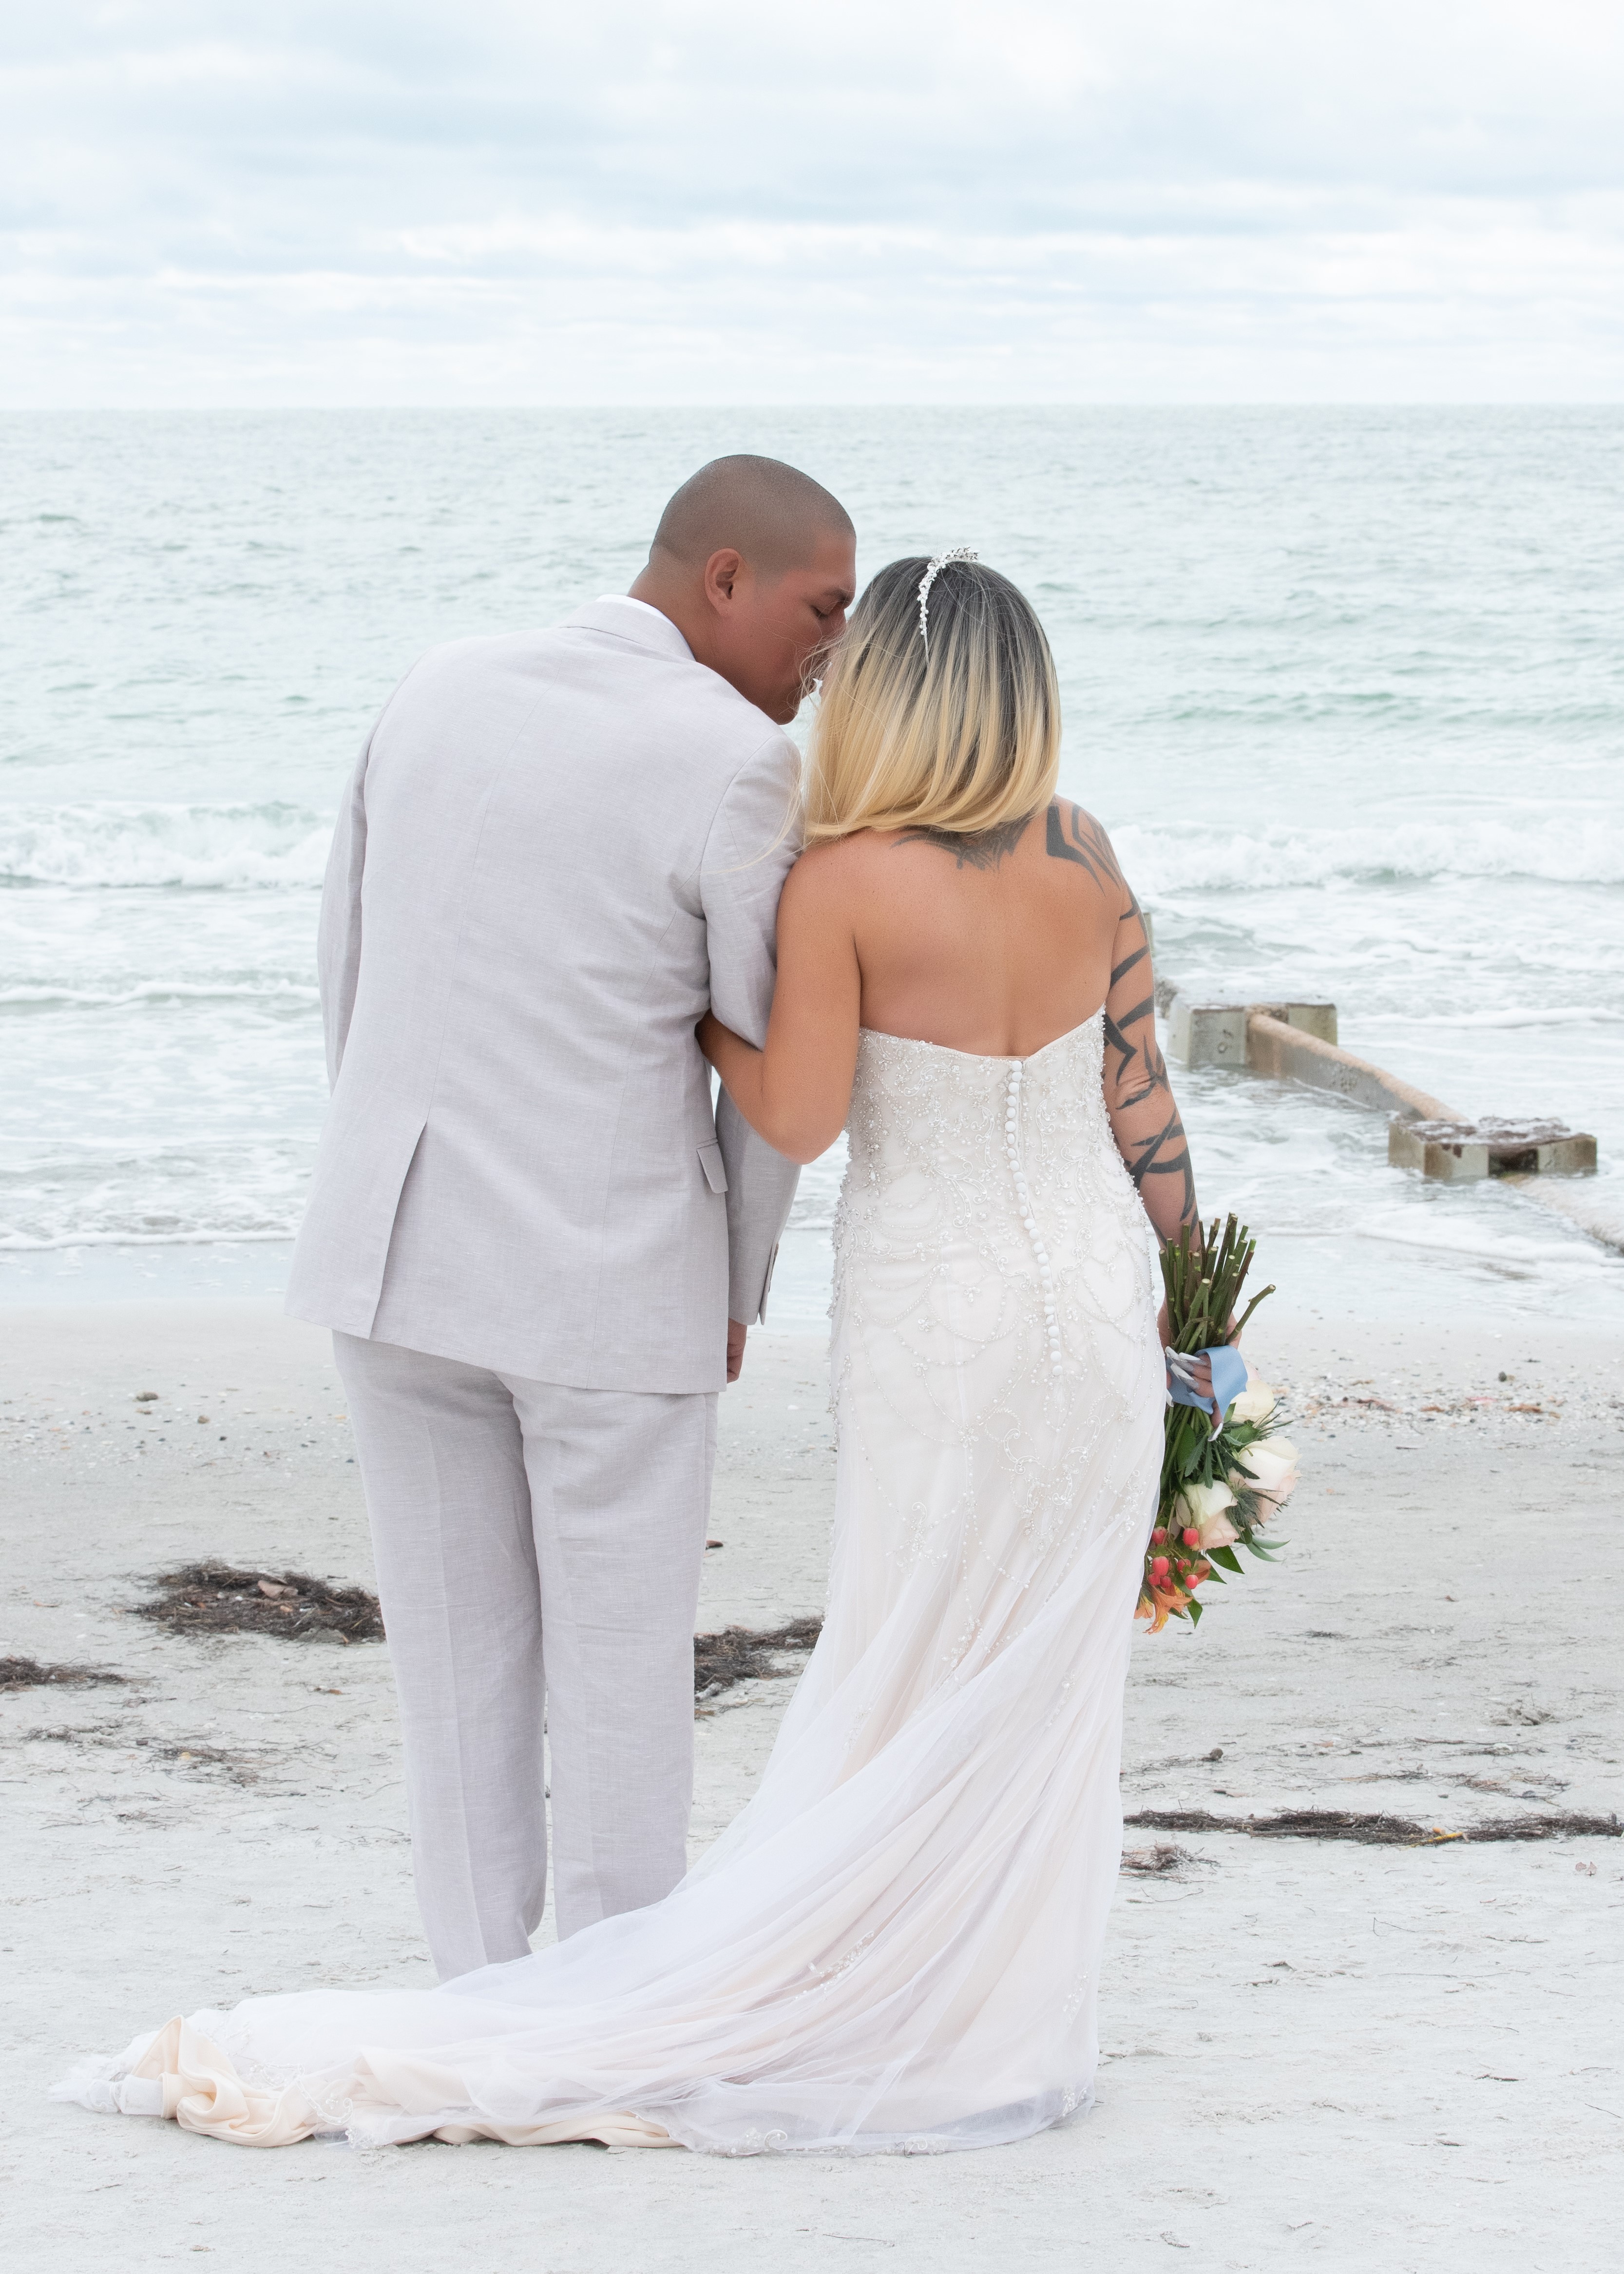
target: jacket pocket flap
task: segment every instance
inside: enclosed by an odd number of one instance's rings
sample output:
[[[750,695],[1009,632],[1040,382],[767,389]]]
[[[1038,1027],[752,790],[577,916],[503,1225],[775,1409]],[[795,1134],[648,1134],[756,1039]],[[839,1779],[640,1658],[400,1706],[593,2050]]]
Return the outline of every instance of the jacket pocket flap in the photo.
[[[728,1188],[728,1182],[720,1144],[716,1141],[701,1145],[696,1150],[708,1186],[717,1193],[725,1193]]]

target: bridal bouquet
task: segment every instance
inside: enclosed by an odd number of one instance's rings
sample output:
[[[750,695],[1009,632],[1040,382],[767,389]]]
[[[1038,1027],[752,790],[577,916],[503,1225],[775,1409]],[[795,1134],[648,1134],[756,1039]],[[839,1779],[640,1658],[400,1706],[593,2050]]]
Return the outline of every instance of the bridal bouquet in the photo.
[[[1159,1633],[1171,1615],[1199,1623],[1202,1608],[1196,1592],[1205,1582],[1242,1571],[1237,1546],[1267,1562],[1282,1542],[1259,1537],[1297,1482],[1297,1453],[1279,1430],[1276,1397],[1266,1383],[1251,1384],[1214,1419],[1200,1407],[1174,1403],[1168,1407],[1159,1501],[1135,1614]],[[1160,1251],[1173,1352],[1192,1355],[1236,1339],[1272,1285],[1255,1295],[1237,1320],[1237,1308],[1256,1245],[1232,1214],[1222,1228],[1215,1218],[1205,1232],[1190,1225]]]

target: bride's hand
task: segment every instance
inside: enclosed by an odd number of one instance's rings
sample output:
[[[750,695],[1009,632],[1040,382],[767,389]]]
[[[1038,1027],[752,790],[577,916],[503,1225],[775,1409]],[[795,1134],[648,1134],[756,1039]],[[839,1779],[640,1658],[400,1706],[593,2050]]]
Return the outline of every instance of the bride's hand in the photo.
[[[1199,1396],[1210,1399],[1213,1395],[1210,1359],[1202,1355],[1192,1359],[1184,1370],[1184,1379]],[[1158,1331],[1164,1352],[1164,1359],[1171,1351],[1172,1342],[1168,1306],[1164,1299],[1158,1314]],[[1224,1339],[1232,1344],[1237,1340],[1232,1314]]]

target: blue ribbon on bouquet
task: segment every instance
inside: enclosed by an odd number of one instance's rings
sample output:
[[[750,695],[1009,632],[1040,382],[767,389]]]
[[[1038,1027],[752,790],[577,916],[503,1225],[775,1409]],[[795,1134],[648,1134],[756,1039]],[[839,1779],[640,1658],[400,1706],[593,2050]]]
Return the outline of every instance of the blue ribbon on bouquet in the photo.
[[[1169,1402],[1195,1407],[1213,1416],[1214,1434],[1229,1404],[1244,1390],[1249,1378],[1247,1367],[1238,1350],[1228,1344],[1192,1353],[1166,1352]],[[1213,1397],[1203,1396],[1193,1385],[1194,1368],[1203,1356],[1210,1361]]]

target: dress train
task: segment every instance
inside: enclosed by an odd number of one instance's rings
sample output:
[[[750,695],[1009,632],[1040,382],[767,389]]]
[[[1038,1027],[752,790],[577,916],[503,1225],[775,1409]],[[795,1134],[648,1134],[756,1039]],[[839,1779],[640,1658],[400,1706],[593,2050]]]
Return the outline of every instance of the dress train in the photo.
[[[838,1212],[831,1362],[839,1459],[828,1617],[755,1798],[665,1901],[431,1992],[312,1991],[174,2021],[115,2059],[85,2063],[55,2093],[106,2111],[154,2115],[244,2144],[275,2146],[328,2130],[380,2143],[423,2137],[684,2145],[713,2152],[937,2150],[1013,2140],[1065,2118],[1091,2091],[1099,1962],[1120,1856],[1119,1741],[1132,1618],[1159,1472],[1164,1390],[1149,1226],[1110,1137],[1101,1089],[1101,1016],[1024,1060],[990,1058],[865,1031],[850,1118],[851,1163]]]

